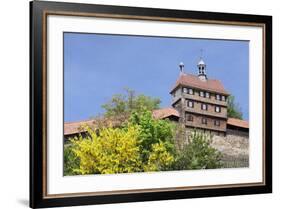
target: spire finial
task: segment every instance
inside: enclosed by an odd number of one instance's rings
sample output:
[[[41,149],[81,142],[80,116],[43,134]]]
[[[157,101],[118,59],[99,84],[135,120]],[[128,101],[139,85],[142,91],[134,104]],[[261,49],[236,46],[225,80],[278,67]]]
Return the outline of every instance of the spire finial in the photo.
[[[180,73],[183,73],[184,68],[184,64],[185,63],[181,62],[179,64],[180,69]]]
[[[200,49],[200,59],[204,58],[203,57],[203,49]]]

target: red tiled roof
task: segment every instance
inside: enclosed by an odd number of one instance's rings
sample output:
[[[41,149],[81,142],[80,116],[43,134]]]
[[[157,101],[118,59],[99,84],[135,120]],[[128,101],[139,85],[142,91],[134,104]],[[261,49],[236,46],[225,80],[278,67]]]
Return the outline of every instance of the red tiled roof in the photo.
[[[88,126],[92,128],[96,127],[101,123],[105,123],[113,125],[113,126],[117,124],[121,121],[122,121],[126,120],[124,118],[114,119],[114,120],[98,118],[99,119],[88,120],[76,122],[70,122],[64,123],[64,135],[70,135],[84,132],[83,126]],[[179,113],[176,109],[172,108],[161,108],[163,109],[154,110],[152,114],[155,119],[164,119],[169,117],[170,116],[174,116],[179,117]],[[248,129],[249,125],[248,121],[238,119],[234,118],[228,118],[227,120],[227,124],[230,125],[234,126]]]
[[[64,123],[64,135],[70,135],[85,132],[85,130],[83,127],[87,126],[93,129],[102,126],[106,125],[107,126],[111,126],[115,127],[119,125],[123,122],[127,120],[129,118],[125,115],[117,117],[104,117],[96,118],[91,120],[87,120],[75,122],[68,122]]]
[[[121,118],[98,118],[90,120],[81,121],[75,122],[68,122],[64,123],[64,135],[70,135],[85,132],[85,129],[84,131],[83,126],[88,126],[92,128],[94,128],[98,127],[99,123],[102,124],[106,124],[114,126],[120,124],[120,122],[123,122],[128,118],[125,116]],[[152,116],[157,119],[162,119],[166,118],[170,116],[174,116],[179,117],[179,115],[178,111],[173,108],[163,108],[161,109],[155,110],[152,112]]]
[[[84,126],[90,126],[90,127],[94,125],[94,120],[86,120],[84,121],[74,122],[70,122],[64,123],[64,135],[68,135],[84,132],[83,127]]]
[[[170,116],[173,116],[180,117],[179,113],[176,109],[172,108],[164,108],[160,109],[154,110],[152,114],[154,118],[158,119],[162,119],[166,118]]]
[[[209,79],[208,79],[205,81],[200,80],[198,76],[193,75],[184,73],[185,74],[181,74],[172,90],[170,91],[172,92],[179,86],[187,86],[196,88],[204,90],[208,90],[212,92],[223,93],[221,94],[229,95],[229,94],[224,88],[222,84],[219,80]]]
[[[234,118],[228,118],[227,120],[227,124],[230,125],[244,128],[248,129],[249,127],[249,122],[247,121]]]

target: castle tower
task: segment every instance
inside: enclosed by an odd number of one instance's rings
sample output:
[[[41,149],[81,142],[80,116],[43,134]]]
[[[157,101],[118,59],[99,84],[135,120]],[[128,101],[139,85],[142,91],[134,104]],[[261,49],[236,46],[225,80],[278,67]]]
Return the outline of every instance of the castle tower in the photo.
[[[201,56],[197,66],[198,74],[196,75],[189,74],[184,72],[184,64],[182,63],[179,64],[180,69],[180,73],[175,85],[171,91],[172,99],[172,106],[178,111],[179,115],[179,122],[188,129],[199,129],[204,131],[208,131],[215,134],[220,134],[225,135],[226,131],[227,117],[227,98],[229,94],[224,88],[222,84],[219,80],[213,79],[208,79],[206,72],[206,65]]]

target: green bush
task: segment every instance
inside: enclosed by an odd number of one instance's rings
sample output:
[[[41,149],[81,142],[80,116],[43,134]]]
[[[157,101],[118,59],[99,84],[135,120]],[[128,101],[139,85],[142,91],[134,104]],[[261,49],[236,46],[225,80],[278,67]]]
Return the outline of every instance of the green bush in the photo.
[[[65,143],[64,146],[64,171],[63,169],[64,176],[68,176],[78,174],[74,171],[79,167],[80,162],[79,160],[73,151],[73,146],[75,146],[71,143]]]
[[[194,130],[189,136],[188,139],[188,143],[180,150],[178,150],[177,156],[176,160],[174,164],[174,169],[177,170],[182,170],[205,169],[210,169],[219,168],[222,166],[221,161],[222,154],[216,149],[211,146],[211,139],[210,135],[205,134],[199,131]]]

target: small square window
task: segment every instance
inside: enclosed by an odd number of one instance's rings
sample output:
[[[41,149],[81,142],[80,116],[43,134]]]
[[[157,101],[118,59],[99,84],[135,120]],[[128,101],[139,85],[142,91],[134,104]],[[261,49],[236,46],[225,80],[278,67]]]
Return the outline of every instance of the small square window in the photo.
[[[216,126],[220,126],[220,121],[218,120],[214,120],[214,125]]]
[[[210,98],[210,96],[209,92],[206,92],[205,94],[206,98]]]
[[[189,88],[191,89],[188,89],[188,93],[191,94],[193,94],[193,89]]]
[[[183,92],[186,93],[187,93],[187,88],[183,88]]]
[[[218,93],[216,96],[216,100],[221,100],[221,97]]]
[[[193,116],[189,114],[186,115],[186,120],[189,121],[193,121]]]
[[[203,91],[200,91],[200,97],[204,97],[205,95]]]
[[[207,104],[201,104],[201,109],[203,110],[207,110]]]
[[[221,107],[217,106],[215,106],[215,112],[221,112]]]
[[[187,106],[191,108],[195,107],[194,106],[194,102],[193,101],[189,101],[188,99],[187,104]]]
[[[207,118],[202,118],[202,124],[207,124]]]

